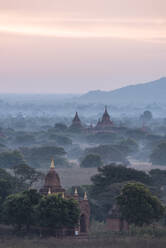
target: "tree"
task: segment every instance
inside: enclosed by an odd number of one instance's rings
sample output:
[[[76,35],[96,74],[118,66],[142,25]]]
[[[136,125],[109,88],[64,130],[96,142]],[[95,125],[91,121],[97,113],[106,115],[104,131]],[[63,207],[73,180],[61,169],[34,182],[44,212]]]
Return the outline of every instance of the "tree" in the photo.
[[[166,165],[166,143],[164,142],[165,143],[160,143],[152,152],[150,156],[150,161],[153,163],[151,164]]]
[[[149,171],[149,175],[151,176],[154,186],[155,185],[160,187],[166,185],[166,171],[164,170],[157,169],[153,169]]]
[[[17,144],[21,146],[32,145],[36,142],[34,135],[25,133],[21,134],[19,134],[19,135],[15,137],[14,144]]]
[[[19,164],[21,165],[17,165],[13,167],[14,176],[18,179],[21,185],[25,185],[27,189],[28,188],[31,187],[33,184],[44,178],[44,175],[40,172],[39,172],[33,168],[32,168],[29,166],[25,164]]]
[[[26,226],[28,232],[30,225],[34,224],[36,219],[35,214],[35,206],[38,204],[41,197],[39,193],[38,194],[36,190],[29,190],[31,191],[26,191],[22,193],[18,193],[13,195],[8,196],[3,205],[3,217],[4,221],[6,224],[10,224],[17,227],[18,231],[22,229],[22,227]]]
[[[146,133],[141,129],[129,129],[128,131],[127,129],[126,135],[130,138],[137,140],[136,141],[140,140],[144,140],[146,136]]]
[[[38,168],[43,167],[45,167],[50,164],[50,160],[52,157],[55,161],[63,158],[63,157],[66,153],[64,149],[60,147],[52,146],[40,146],[42,147],[25,148],[25,147],[20,149],[23,154],[25,158],[28,163],[29,164],[34,167]],[[19,164],[21,164],[20,162]]]
[[[69,137],[55,134],[50,134],[49,137],[50,140],[55,140],[56,144],[59,145],[65,146],[70,145],[72,145],[72,141]]]
[[[127,183],[122,190],[121,194],[117,197],[117,202],[120,208],[120,212],[121,212],[123,218],[130,224],[134,224],[137,226],[141,226],[144,224],[150,224],[154,222],[154,221],[158,221],[164,214],[165,209],[161,202],[160,201],[156,196],[153,196],[149,189],[144,185],[140,183]]]
[[[110,185],[102,191],[97,194],[92,194],[92,193],[90,189],[90,195],[88,198],[90,202],[91,208],[91,217],[98,221],[104,221],[107,219],[109,211],[111,210],[114,205],[116,201],[116,198],[120,193],[123,187],[126,183],[127,182],[123,182],[121,183],[114,183]]]
[[[50,228],[55,229],[60,229],[64,227],[72,228],[76,226],[78,224],[79,212],[78,204],[75,200],[71,199],[64,199],[60,196],[58,196],[54,194],[53,194],[42,198],[36,210],[38,215],[38,220],[41,226]]]
[[[100,133],[92,134],[88,135],[86,138],[88,142],[89,143],[104,144],[111,144],[116,142],[118,136],[117,133],[112,133],[98,132]]]
[[[124,151],[122,150],[121,152],[122,147],[118,148],[120,147],[113,145],[101,145],[99,146],[85,149],[85,156],[89,154],[95,154],[100,156],[102,161],[105,163],[116,162],[126,162],[126,155]]]
[[[127,139],[122,141],[120,144],[121,145],[125,147],[128,147],[129,150],[128,153],[136,153],[138,151],[139,147],[135,140],[131,138],[129,138]]]
[[[8,152],[4,152],[0,153],[0,167],[3,168],[11,168],[16,165],[20,164],[25,163],[24,159],[21,153],[20,152],[15,150],[15,151]]]
[[[20,184],[17,178],[16,178],[4,170],[5,169],[0,168],[0,194],[1,200],[3,200],[9,195],[15,193],[19,191],[23,188],[25,188],[23,184],[21,186]]]
[[[140,117],[140,120],[144,121],[142,122],[147,122],[151,121],[153,117],[151,112],[147,110],[145,111],[144,112]]]
[[[63,132],[67,131],[68,127],[63,123],[56,123],[54,127],[55,127],[56,131],[60,132],[58,131]]]
[[[110,185],[115,183],[119,183],[127,181],[134,181],[141,182],[147,184],[152,184],[151,177],[144,172],[142,171],[138,171],[132,168],[126,168],[125,166],[121,165],[117,165],[113,163],[111,164],[103,167],[99,167],[98,170],[99,173],[96,175],[94,175],[91,179],[93,183],[92,187],[94,192],[94,194],[96,194],[103,191]]]
[[[91,168],[96,167],[102,166],[102,162],[100,156],[98,155],[92,154],[90,154],[86,156],[82,161],[80,165],[80,167],[88,168],[93,167]]]
[[[120,193],[120,192],[125,184],[131,181],[139,181],[149,185],[153,184],[152,183],[151,178],[149,175],[142,171],[138,171],[134,169],[130,168],[126,168],[126,167],[122,165],[111,164],[106,166],[98,168],[98,174],[92,177],[91,179],[93,184],[92,185],[89,191],[90,196],[89,197],[91,204],[92,213],[93,217],[97,220],[102,221],[106,219],[109,211],[115,203],[116,196],[117,197]]]

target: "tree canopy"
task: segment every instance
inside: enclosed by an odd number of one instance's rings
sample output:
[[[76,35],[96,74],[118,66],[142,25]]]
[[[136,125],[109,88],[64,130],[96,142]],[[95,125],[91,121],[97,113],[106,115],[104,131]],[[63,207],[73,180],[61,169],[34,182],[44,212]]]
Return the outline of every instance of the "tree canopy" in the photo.
[[[120,183],[126,181],[136,181],[141,182],[147,184],[151,184],[151,179],[149,175],[142,171],[139,171],[132,168],[126,168],[125,166],[112,163],[112,164],[102,167],[100,168],[99,166],[98,171],[99,173],[92,177],[91,179],[93,183],[93,188],[95,192],[100,192],[104,190],[105,190],[105,188],[114,183]]]
[[[11,168],[16,165],[18,165],[24,163],[25,163],[25,161],[21,153],[20,152],[15,150],[15,151],[8,152],[4,152],[0,153],[0,167],[3,168]]]
[[[4,203],[3,208],[3,221],[4,219],[5,223],[10,224],[17,227],[19,230],[23,227],[26,226],[27,230],[31,227],[29,226],[35,223],[35,205],[37,205],[38,204],[41,197],[39,193],[38,193],[34,190],[29,190],[31,191],[26,191],[22,193],[18,193],[13,195],[8,196]]]
[[[60,196],[58,196],[54,194],[53,194],[42,198],[36,210],[37,212],[39,222],[41,226],[46,227],[53,228],[57,229],[65,227],[69,227],[70,228],[75,226],[78,224],[79,212],[78,204],[75,200],[71,199],[64,199]]]
[[[111,164],[106,166],[98,168],[98,174],[97,174],[91,178],[93,184],[92,185],[89,191],[90,195],[89,200],[90,198],[92,209],[92,214],[94,218],[101,221],[106,219],[108,215],[108,212],[112,207],[115,203],[116,196],[120,194],[120,192],[125,184],[131,181],[143,182],[144,183],[150,185],[152,184],[152,179],[149,175],[142,171],[138,171],[134,169],[130,168],[126,168],[126,167],[122,165],[112,164]]]
[[[126,162],[126,156],[128,153],[128,152],[126,153],[125,147],[120,147],[117,145],[100,145],[100,146],[89,148],[88,147],[85,151],[85,155],[92,154],[94,154],[99,155],[104,163],[117,162]]]
[[[34,147],[30,148],[24,147],[20,149],[25,158],[28,163],[29,164],[34,167],[38,168],[42,167],[46,167],[50,163],[50,159],[52,158],[56,161],[57,160],[64,162],[63,160],[63,156],[67,153],[65,151],[62,147],[52,146],[43,146],[39,147]]]
[[[150,160],[152,163],[153,164],[162,165],[166,165],[166,143],[164,142],[165,143],[160,143],[152,152],[150,156]]]
[[[28,188],[30,187],[35,183],[44,178],[44,175],[40,172],[36,170],[33,168],[32,168],[26,164],[20,164],[15,166],[14,165],[13,170],[15,178],[19,180],[20,184],[23,185],[23,184]]]
[[[130,224],[134,224],[137,226],[141,226],[144,224],[150,224],[154,221],[158,221],[164,214],[165,209],[161,202],[160,201],[156,196],[153,196],[149,189],[144,185],[140,183],[127,183],[122,190],[121,194],[117,197],[117,202],[120,208],[120,212],[121,212],[123,218]]]
[[[80,165],[80,167],[88,168],[93,167],[91,168],[95,167],[99,167],[103,165],[101,164],[103,164],[99,155],[93,154],[88,154],[82,161]]]

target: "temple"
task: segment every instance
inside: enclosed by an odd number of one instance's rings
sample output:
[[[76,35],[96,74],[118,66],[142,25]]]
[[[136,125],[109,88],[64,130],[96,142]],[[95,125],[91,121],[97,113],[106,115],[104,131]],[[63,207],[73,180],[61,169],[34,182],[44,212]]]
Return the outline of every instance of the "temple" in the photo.
[[[129,228],[129,226],[127,222],[123,219],[122,220],[121,214],[119,208],[115,203],[114,205],[110,211],[109,210],[108,216],[106,222],[106,227],[108,231],[116,232],[120,232],[125,231],[123,232],[128,232]]]
[[[100,118],[95,128],[98,129],[107,129],[112,127],[113,125],[113,123],[110,118],[110,115],[108,114],[107,107],[105,107],[105,111],[103,115],[101,121]]]
[[[75,230],[73,230],[73,233],[75,233],[75,231],[79,234],[87,234],[89,229],[90,221],[90,208],[86,192],[85,191],[83,199],[80,197],[77,191],[77,189],[75,189],[74,195],[71,195],[67,194],[65,190],[61,185],[59,176],[55,170],[54,160],[52,160],[51,163],[50,169],[45,178],[45,181],[44,186],[40,189],[40,193],[44,195],[52,194],[56,194],[60,195],[64,198],[69,199],[74,198],[78,203],[80,210],[80,217],[78,225],[78,228]]]
[[[97,132],[104,131],[110,131],[112,129],[113,125],[113,123],[107,110],[107,106],[106,105],[104,113],[102,117],[102,119],[99,119],[96,125],[97,126],[91,126],[93,125],[88,126],[84,125],[84,127],[79,117],[77,111],[75,115],[75,116],[72,121],[72,123],[70,127],[70,129],[81,129],[87,131]]]
[[[82,128],[83,127],[80,119],[77,112],[76,112],[75,116],[72,121],[72,123],[70,127],[71,128],[75,128],[73,129],[78,128]]]
[[[54,160],[52,160],[51,163],[50,169],[48,173],[45,178],[45,180],[44,187],[40,189],[40,193],[44,195],[47,195],[51,193],[51,194],[54,193],[61,193],[61,194],[65,192],[65,188],[64,190],[61,185],[59,176],[55,170],[55,167]]]

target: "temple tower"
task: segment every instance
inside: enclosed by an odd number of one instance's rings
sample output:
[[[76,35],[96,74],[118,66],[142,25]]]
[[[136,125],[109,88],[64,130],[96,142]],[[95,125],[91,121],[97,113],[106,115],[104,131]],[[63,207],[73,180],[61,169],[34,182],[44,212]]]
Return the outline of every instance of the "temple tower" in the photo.
[[[80,209],[80,215],[79,224],[78,228],[76,228],[79,234],[87,234],[88,230],[89,230],[90,218],[90,208],[88,198],[86,192],[84,193],[84,197],[82,198],[79,196],[77,188],[75,188],[74,195],[70,195],[65,192],[65,188],[64,190],[61,185],[59,176],[55,170],[54,160],[52,160],[51,163],[51,165],[48,173],[45,178],[45,182],[43,187],[40,189],[40,193],[44,195],[57,194],[59,194],[63,197],[61,198],[70,199],[76,199],[74,200],[78,202],[78,205]]]
[[[51,163],[50,169],[48,173],[45,178],[45,182],[43,188],[41,188],[40,193],[45,195],[55,193],[61,193],[61,194],[65,192],[65,189],[63,189],[60,183],[60,179],[59,176],[55,170],[55,167],[54,160],[52,160]]]
[[[113,126],[113,122],[111,121],[110,116],[108,113],[107,108],[107,106],[105,106],[105,110],[103,115],[101,121],[99,120],[96,126],[97,129],[108,129],[112,127]]]
[[[71,128],[82,128],[82,124],[80,119],[78,115],[78,112],[76,112],[75,116],[72,121],[72,123],[70,127]]]

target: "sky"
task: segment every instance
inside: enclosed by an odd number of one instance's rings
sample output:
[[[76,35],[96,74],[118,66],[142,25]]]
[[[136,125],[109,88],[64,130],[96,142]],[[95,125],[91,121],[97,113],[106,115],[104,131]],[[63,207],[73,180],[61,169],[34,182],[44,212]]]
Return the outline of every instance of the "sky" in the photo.
[[[154,80],[166,76],[166,0],[69,0],[0,0],[0,93],[83,93],[92,90],[111,90],[125,86]]]

